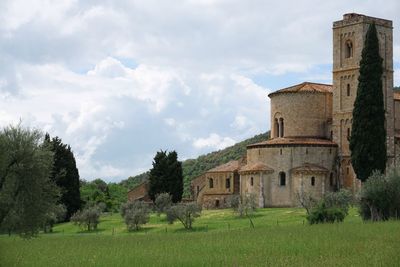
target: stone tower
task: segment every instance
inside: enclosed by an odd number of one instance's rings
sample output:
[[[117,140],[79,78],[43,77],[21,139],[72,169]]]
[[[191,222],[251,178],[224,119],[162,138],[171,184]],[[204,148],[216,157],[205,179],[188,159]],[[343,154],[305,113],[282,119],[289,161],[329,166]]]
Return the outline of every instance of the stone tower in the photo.
[[[394,157],[394,126],[393,103],[393,54],[392,21],[367,16],[353,13],[343,15],[343,20],[337,21],[333,23],[333,122],[332,127],[333,141],[337,143],[339,147],[338,154],[338,164],[337,172],[341,185],[354,190],[359,187],[359,183],[354,174],[351,164],[349,145],[349,137],[351,132],[352,122],[352,113],[357,90],[359,73],[359,64],[367,30],[370,24],[375,23],[377,30],[380,48],[380,54],[383,59],[383,71],[382,80],[384,100],[384,106],[386,113],[387,146],[388,164],[393,163]]]

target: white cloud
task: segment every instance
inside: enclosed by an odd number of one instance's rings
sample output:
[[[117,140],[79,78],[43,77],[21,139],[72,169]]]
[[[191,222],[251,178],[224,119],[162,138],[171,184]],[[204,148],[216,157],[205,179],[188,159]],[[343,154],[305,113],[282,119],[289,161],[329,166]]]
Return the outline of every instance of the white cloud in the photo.
[[[215,0],[184,1],[173,4],[156,0],[138,1],[122,1],[32,0],[3,0],[0,4],[0,126],[18,122],[21,117],[24,124],[41,128],[71,144],[76,156],[81,175],[86,179],[101,178],[117,180],[147,169],[155,152],[160,149],[176,149],[181,157],[188,158],[233,144],[234,140],[238,141],[269,129],[269,87],[277,88],[306,79],[328,80],[330,71],[324,68],[315,73],[316,67],[331,65],[332,57],[331,27],[332,21],[341,19],[341,15],[351,9],[377,17],[393,19],[395,30],[400,27],[396,11],[400,9],[399,1],[391,0],[376,10],[377,1],[332,1],[321,5],[315,0],[301,0],[295,9],[287,8],[294,3],[285,0],[276,3]],[[399,85],[400,36],[394,34],[395,84]]]
[[[222,137],[215,133],[211,133],[207,138],[199,138],[195,140],[194,139],[193,145],[197,148],[202,148],[209,147],[213,149],[217,149],[219,150],[235,144],[235,140],[229,137]]]

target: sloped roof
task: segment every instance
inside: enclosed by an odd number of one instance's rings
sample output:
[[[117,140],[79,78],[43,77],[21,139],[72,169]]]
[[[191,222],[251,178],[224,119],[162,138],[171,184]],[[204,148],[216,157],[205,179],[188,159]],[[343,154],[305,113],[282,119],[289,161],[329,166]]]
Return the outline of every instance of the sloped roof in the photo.
[[[207,171],[207,173],[218,172],[233,172],[239,170],[240,164],[239,160],[232,160],[234,161],[229,161],[229,162],[218,166]]]
[[[271,172],[275,171],[273,169],[269,167],[265,164],[261,162],[255,162],[257,163],[248,164],[244,166],[241,167],[239,172],[243,172],[260,171],[266,171]]]
[[[304,165],[297,167],[291,169],[292,172],[329,172],[329,170],[321,166],[315,164],[305,163]]]
[[[270,97],[276,94],[285,93],[301,93],[305,92],[312,93],[332,93],[333,89],[332,85],[327,84],[315,83],[307,82],[303,82],[303,83],[295,85],[290,87],[284,88],[269,94],[268,96]]]
[[[260,147],[272,146],[287,145],[297,145],[301,146],[305,145],[324,146],[337,146],[337,144],[327,139],[310,138],[296,137],[286,137],[282,138],[275,138],[262,142],[248,145],[247,147],[249,148]]]

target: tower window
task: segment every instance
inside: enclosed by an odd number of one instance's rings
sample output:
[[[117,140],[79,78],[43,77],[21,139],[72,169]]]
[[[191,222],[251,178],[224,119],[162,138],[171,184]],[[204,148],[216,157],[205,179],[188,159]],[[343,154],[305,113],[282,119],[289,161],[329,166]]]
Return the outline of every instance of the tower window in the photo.
[[[306,148],[305,153],[308,154],[308,148]]]
[[[347,96],[350,96],[350,84],[347,84]]]
[[[285,119],[281,118],[279,120],[280,128],[279,126],[280,130],[280,134],[279,137],[284,137],[284,120]]]
[[[330,179],[329,180],[330,186],[333,186],[333,173],[330,173]]]
[[[230,187],[230,178],[227,178],[226,181],[226,188],[229,189]]]
[[[350,140],[350,128],[347,128],[347,139]]]
[[[311,177],[311,186],[315,186],[315,177]]]
[[[254,179],[252,176],[250,179],[250,185],[253,186],[254,184]]]
[[[280,133],[278,119],[275,119],[275,137],[279,137],[279,131]]]
[[[213,180],[211,177],[209,180],[209,188],[213,188]]]
[[[286,184],[286,176],[285,172],[280,172],[279,174],[279,178],[280,186],[285,186]]]
[[[282,149],[280,149],[280,155],[282,155]]]
[[[347,40],[345,44],[345,58],[349,58],[353,57],[353,45],[351,41],[349,40]]]

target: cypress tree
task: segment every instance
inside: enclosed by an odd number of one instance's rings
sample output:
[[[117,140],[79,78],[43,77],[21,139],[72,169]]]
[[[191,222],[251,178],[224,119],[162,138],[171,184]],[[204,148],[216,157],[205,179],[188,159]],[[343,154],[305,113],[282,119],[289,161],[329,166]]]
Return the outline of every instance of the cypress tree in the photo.
[[[166,151],[160,151],[156,153],[153,162],[153,166],[150,171],[149,182],[149,194],[150,198],[154,201],[157,195],[161,193],[167,193],[171,194],[173,202],[178,202],[181,200],[183,192],[183,182],[182,163],[178,159],[177,153],[175,151],[169,152],[167,155]]]
[[[367,180],[374,170],[384,172],[386,165],[387,156],[386,151],[386,141],[385,114],[383,98],[382,82],[381,78],[383,73],[382,60],[379,53],[379,43],[375,24],[371,24],[367,32],[364,47],[362,51],[362,58],[360,62],[360,74],[358,80],[357,94],[354,105],[353,114],[353,121],[350,142],[351,157],[352,165],[357,176],[363,182]]]
[[[51,174],[51,178],[61,190],[61,194],[60,203],[64,204],[67,210],[66,217],[67,221],[75,212],[79,210],[81,206],[80,189],[79,178],[79,174],[74,156],[70,146],[62,143],[62,139],[55,137],[50,140],[50,137],[47,133],[44,141],[49,142],[51,149],[54,153],[54,161],[53,168]]]

